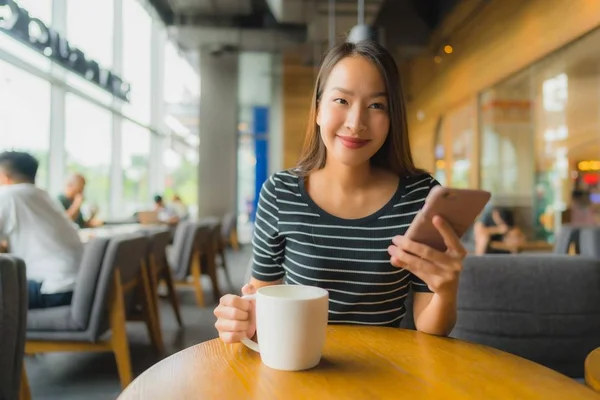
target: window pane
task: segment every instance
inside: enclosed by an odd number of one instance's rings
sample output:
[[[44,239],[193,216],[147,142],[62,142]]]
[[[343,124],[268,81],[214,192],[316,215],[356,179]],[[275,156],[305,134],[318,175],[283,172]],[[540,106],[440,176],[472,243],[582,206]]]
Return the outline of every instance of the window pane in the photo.
[[[118,217],[122,217],[131,216],[134,212],[147,209],[152,203],[148,185],[149,181],[150,132],[144,128],[127,120],[122,122],[122,157],[123,185],[123,205],[119,211]]]
[[[181,198],[183,203],[190,207],[190,213],[195,216],[195,208],[197,204],[197,166],[198,150],[190,148],[187,151],[179,152],[172,148],[167,148],[163,154],[163,162],[166,170],[165,189],[165,197],[169,202],[177,193]]]
[[[151,79],[151,31],[152,21],[149,15],[137,0],[124,0],[123,5],[123,79],[131,84],[130,103],[123,108],[131,117],[144,123],[149,123],[150,117]]]
[[[51,61],[46,57],[35,50],[4,33],[0,32],[0,48],[37,67],[45,71],[50,70]],[[18,0],[18,5],[28,11],[31,17],[40,19],[46,26],[51,27],[52,15],[52,0]]]
[[[90,103],[72,94],[67,94],[66,101],[66,122],[65,143],[68,173],[80,173],[85,177],[86,181],[84,214],[88,213],[92,207],[99,207],[98,218],[103,219],[109,217],[110,180],[112,117],[109,112]]]
[[[15,149],[27,151],[37,157],[40,163],[37,182],[42,187],[48,187],[48,161],[50,137],[50,84],[38,78],[12,66],[0,60],[0,151]]]

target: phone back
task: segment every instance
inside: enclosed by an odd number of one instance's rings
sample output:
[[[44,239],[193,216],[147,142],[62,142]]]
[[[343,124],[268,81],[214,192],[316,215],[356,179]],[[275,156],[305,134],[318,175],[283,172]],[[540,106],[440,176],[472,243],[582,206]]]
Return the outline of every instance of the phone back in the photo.
[[[442,251],[446,251],[446,246],[441,235],[432,222],[432,218],[437,215],[443,218],[453,229],[459,238],[463,236],[484,208],[491,196],[489,192],[481,190],[469,189],[455,189],[436,186],[430,192],[422,209],[418,212],[406,233],[405,236],[417,242],[428,245],[433,248]]]

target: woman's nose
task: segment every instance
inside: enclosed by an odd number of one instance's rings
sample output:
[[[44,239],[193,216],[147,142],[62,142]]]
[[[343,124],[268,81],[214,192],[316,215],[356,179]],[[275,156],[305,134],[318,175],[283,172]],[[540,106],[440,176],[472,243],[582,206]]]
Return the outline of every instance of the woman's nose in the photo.
[[[354,106],[350,111],[347,116],[346,123],[346,128],[355,133],[359,133],[366,130],[366,125],[364,121],[365,114],[364,110],[360,107]]]

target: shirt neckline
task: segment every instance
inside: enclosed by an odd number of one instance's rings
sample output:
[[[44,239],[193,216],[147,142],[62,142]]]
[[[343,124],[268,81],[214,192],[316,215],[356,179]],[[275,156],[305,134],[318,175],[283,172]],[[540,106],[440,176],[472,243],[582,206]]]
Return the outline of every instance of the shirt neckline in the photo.
[[[305,182],[306,177],[298,176],[298,187],[303,200],[306,202],[311,209],[319,214],[321,220],[349,225],[354,224],[361,224],[376,220],[381,216],[384,215],[393,209],[393,206],[399,202],[401,198],[405,188],[406,179],[400,178],[395,192],[385,205],[373,213],[364,217],[353,219],[342,218],[329,213],[316,204],[310,196],[306,189]]]

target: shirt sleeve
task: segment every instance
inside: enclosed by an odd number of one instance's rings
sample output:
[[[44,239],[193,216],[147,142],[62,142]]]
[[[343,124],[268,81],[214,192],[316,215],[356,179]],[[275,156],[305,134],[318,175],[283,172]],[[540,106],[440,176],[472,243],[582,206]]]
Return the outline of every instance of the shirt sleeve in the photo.
[[[432,292],[424,282],[419,278],[415,275],[411,273],[410,280],[411,278],[411,290],[415,292],[428,293],[432,293]],[[430,190],[434,187],[440,185],[440,184],[435,178],[431,177],[431,181],[429,185],[429,190]]]
[[[278,227],[279,217],[279,212],[273,175],[263,185],[260,194],[258,203],[252,244],[253,244],[252,278],[262,281],[271,282],[279,280],[283,278],[285,274],[282,264],[284,259],[285,247],[285,238],[280,236]]]

